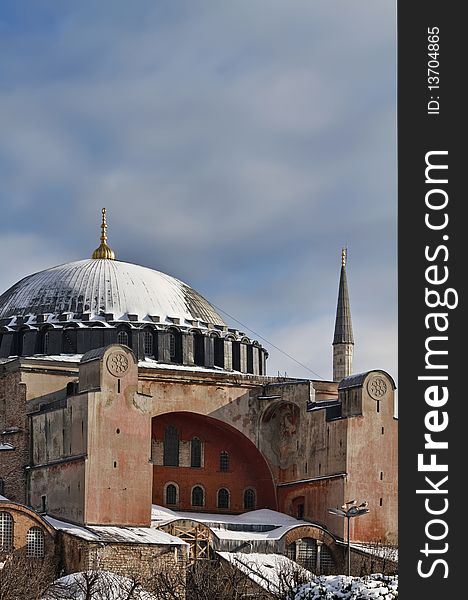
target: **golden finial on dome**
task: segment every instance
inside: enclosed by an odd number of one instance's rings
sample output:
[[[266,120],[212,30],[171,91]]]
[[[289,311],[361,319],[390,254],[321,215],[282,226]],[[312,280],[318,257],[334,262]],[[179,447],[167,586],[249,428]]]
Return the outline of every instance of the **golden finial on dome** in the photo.
[[[342,267],[344,267],[346,266],[347,254],[347,249],[348,248],[344,247],[342,249],[342,254],[341,259]]]
[[[106,210],[104,207],[102,210],[101,237],[100,238],[101,242],[100,246],[93,252],[92,257],[94,259],[104,259],[115,260],[115,254],[113,250],[107,245],[107,231],[106,214]]]

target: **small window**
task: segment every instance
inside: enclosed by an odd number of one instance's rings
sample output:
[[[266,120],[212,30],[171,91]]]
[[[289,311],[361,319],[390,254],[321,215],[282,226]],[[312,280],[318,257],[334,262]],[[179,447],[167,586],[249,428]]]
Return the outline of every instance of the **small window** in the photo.
[[[229,457],[229,453],[225,451],[221,451],[220,456],[220,471],[223,472],[228,472],[229,470],[230,462]]]
[[[165,500],[167,505],[173,505],[177,504],[177,489],[176,485],[172,484],[168,484],[166,488],[166,495]]]
[[[154,352],[154,346],[153,333],[151,330],[147,329],[144,332],[144,354],[147,356],[153,356]]]
[[[2,511],[0,514],[0,552],[10,552],[13,548],[13,519],[10,513]]]
[[[201,452],[202,448],[200,438],[194,437],[191,442],[191,467],[197,468],[201,467]]]
[[[217,507],[220,509],[228,509],[229,507],[229,492],[226,488],[222,488],[218,490],[217,501]]]
[[[129,341],[128,334],[126,331],[122,330],[121,329],[118,333],[117,338],[117,343],[120,344],[128,346],[129,345],[128,343]]]
[[[244,491],[244,509],[249,510],[255,509],[256,503],[256,494],[254,489],[250,488]]]
[[[383,498],[380,498],[380,503],[379,501],[380,506],[383,506]]]
[[[170,335],[169,333],[169,354],[171,359],[175,358],[176,354],[176,344],[175,335],[171,333]]]
[[[202,487],[200,486],[195,486],[192,491],[192,506],[195,506],[200,507],[204,506],[204,491]]]
[[[71,328],[67,328],[63,330],[62,345],[62,350],[64,354],[77,354],[77,333],[76,329]]]
[[[163,463],[164,466],[179,466],[179,433],[177,429],[173,426],[169,426],[165,428],[164,436],[164,440]]]
[[[32,527],[27,534],[27,556],[33,558],[44,558],[44,534],[42,530],[38,527]]]
[[[43,354],[48,354],[49,348],[49,344],[50,336],[49,331],[47,331],[44,333],[43,340]]]

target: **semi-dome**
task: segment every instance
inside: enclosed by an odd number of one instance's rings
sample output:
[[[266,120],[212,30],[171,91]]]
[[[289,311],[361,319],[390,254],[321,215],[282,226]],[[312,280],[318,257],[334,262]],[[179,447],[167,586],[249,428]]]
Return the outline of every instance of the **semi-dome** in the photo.
[[[148,321],[164,323],[177,323],[183,326],[192,326],[199,323],[224,326],[224,321],[207,300],[185,283],[175,278],[155,270],[134,264],[108,259],[86,259],[57,266],[26,277],[14,285],[0,297],[0,320],[15,316],[22,317],[23,321],[34,322],[40,316],[50,322],[68,320]]]

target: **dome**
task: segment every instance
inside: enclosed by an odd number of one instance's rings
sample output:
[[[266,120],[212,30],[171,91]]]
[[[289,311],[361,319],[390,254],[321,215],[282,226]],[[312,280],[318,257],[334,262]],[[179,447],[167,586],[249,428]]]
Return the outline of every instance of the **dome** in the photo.
[[[225,327],[224,321],[206,299],[186,284],[177,279],[155,270],[134,264],[102,258],[94,258],[60,265],[29,276],[21,280],[0,296],[0,319],[5,320],[12,317],[22,317],[24,322],[35,322],[40,315],[49,322],[70,320],[146,321],[164,323],[174,323],[184,326],[198,325],[205,326],[209,324]]]

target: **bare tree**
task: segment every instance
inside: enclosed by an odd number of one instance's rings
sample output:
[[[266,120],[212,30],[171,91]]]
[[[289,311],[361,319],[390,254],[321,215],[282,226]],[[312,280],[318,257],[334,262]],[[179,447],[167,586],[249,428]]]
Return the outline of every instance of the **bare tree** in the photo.
[[[111,572],[93,570],[73,574],[62,578],[51,585],[48,590],[44,600],[151,600],[150,596],[143,590],[141,581],[138,576],[132,577],[123,577]]]
[[[56,574],[56,563],[55,559],[50,557],[42,559],[27,557],[25,552],[18,551],[7,555],[0,555],[0,600],[40,600],[55,578]]]

